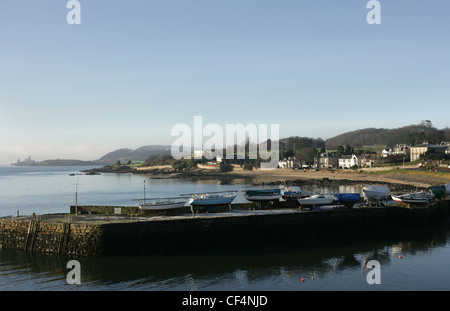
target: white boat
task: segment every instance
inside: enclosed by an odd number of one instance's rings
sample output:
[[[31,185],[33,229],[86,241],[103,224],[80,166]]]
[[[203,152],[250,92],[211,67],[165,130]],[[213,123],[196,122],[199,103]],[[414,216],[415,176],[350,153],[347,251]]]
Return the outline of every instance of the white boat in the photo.
[[[308,197],[298,199],[300,205],[305,206],[306,206],[327,205],[333,203],[335,199],[333,195],[325,194],[315,194]]]
[[[186,205],[186,199],[181,199],[175,198],[177,199],[167,198],[159,198],[157,199],[145,199],[143,204],[142,205],[139,201],[139,208],[143,210],[152,211],[166,211],[181,208]],[[150,201],[149,203],[145,203],[145,201]]]
[[[365,198],[370,201],[379,200],[384,200],[388,199],[390,192],[389,188],[386,186],[382,186],[365,185],[362,189]]]
[[[218,205],[229,204],[233,201],[237,194],[236,192],[231,192],[233,193],[224,194],[220,194],[210,193],[194,195],[190,200],[189,198],[189,204],[192,205],[198,205],[202,206],[213,205]]]
[[[433,193],[429,193],[424,191],[423,191],[412,193],[400,195],[393,195],[391,196],[393,200],[400,203],[409,204],[424,204],[430,202],[434,199],[435,195]]]
[[[138,205],[141,210],[149,211],[153,211],[161,213],[171,210],[182,208],[186,203],[186,198],[181,197],[169,198],[146,198],[146,192],[145,179],[144,182],[144,199],[136,199],[132,201],[138,201]]]
[[[247,190],[244,195],[247,200],[250,201],[277,201],[281,197],[281,193],[280,189],[262,189],[260,190]]]

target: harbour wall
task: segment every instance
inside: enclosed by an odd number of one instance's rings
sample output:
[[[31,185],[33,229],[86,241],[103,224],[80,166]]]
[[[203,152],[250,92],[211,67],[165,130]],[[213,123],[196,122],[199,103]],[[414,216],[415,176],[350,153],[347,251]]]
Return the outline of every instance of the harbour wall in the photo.
[[[441,201],[428,208],[412,209],[396,207],[369,208],[303,212],[297,211],[278,213],[268,211],[256,213],[217,215],[212,214],[180,217],[141,217],[139,221],[132,221],[126,216],[110,216],[107,221],[89,221],[89,214],[85,223],[48,221],[43,219],[29,219],[11,217],[0,219],[0,248],[9,249],[22,249],[26,251],[81,256],[115,256],[165,254],[194,254],[211,251],[229,252],[235,250],[269,249],[286,245],[297,247],[309,247],[319,243],[331,241],[363,241],[369,237],[386,236],[405,233],[408,237],[411,233],[421,234],[444,225],[448,228],[449,212],[449,201]]]
[[[0,249],[19,249],[30,252],[35,252],[59,254],[69,255],[92,256],[101,256],[103,252],[102,242],[103,244],[102,226],[90,224],[75,224],[40,221],[36,219],[26,220],[19,218],[17,219],[11,218],[0,220]]]
[[[143,210],[136,206],[111,206],[89,205],[84,205],[82,206],[70,206],[70,213],[73,214],[111,214],[117,214],[138,215],[143,215],[145,214]]]
[[[70,206],[70,213],[74,214],[107,215],[137,215],[141,216],[150,215],[157,215],[160,213],[158,211],[146,210],[141,209],[136,206],[111,206],[89,205],[84,205],[80,206]],[[232,204],[232,207],[228,204],[213,207],[208,209],[217,212],[223,212],[230,211],[233,209],[247,209],[256,207],[256,203],[238,203],[236,204]],[[171,210],[163,212],[162,214],[167,215],[180,215],[193,212],[190,205],[189,205],[182,208],[178,209]],[[205,208],[200,206],[194,207],[194,211],[204,210]]]

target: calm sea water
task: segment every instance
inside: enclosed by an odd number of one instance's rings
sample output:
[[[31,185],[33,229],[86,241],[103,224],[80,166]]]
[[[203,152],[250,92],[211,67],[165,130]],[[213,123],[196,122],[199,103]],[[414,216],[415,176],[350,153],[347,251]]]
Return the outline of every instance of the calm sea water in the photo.
[[[346,290],[353,291],[446,291],[450,290],[450,256],[449,233],[445,231],[438,234],[421,237],[384,240],[373,242],[335,246],[318,245],[309,249],[296,249],[295,245],[290,251],[267,250],[256,254],[233,254],[186,256],[147,256],[137,257],[71,258],[64,256],[48,255],[12,250],[0,250],[0,290],[101,291],[133,291],[138,290],[161,291],[338,291]],[[75,187],[78,183],[78,204],[135,205],[133,199],[142,197],[144,180],[142,176],[109,174],[68,176],[83,169],[79,167],[0,167],[0,217],[19,214],[68,212],[69,208],[75,201]],[[224,185],[217,181],[192,181],[159,179],[150,181],[146,178],[146,197],[175,196],[185,193],[245,189],[252,187],[247,181],[240,181],[236,184]],[[79,260],[81,267],[81,284],[67,284],[67,262],[72,259]],[[380,263],[380,284],[368,284],[367,279],[372,270],[367,267],[367,262],[374,259]],[[340,189],[321,189],[332,193]]]

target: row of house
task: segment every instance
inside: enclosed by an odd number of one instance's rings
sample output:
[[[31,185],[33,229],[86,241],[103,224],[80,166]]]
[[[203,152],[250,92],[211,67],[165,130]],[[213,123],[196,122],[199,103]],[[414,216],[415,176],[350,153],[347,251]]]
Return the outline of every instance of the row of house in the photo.
[[[433,144],[428,141],[426,141],[420,144],[413,146],[409,146],[404,144],[398,145],[392,149],[383,149],[381,153],[382,157],[386,158],[391,155],[395,155],[402,154],[410,156],[410,161],[415,161],[419,159],[421,155],[431,150],[434,150],[434,152],[442,154],[450,154],[450,141],[443,141],[439,144]]]
[[[408,155],[410,152],[410,146],[406,144],[398,144],[392,149],[383,149],[381,152],[381,156],[384,158],[386,158],[391,155]]]
[[[341,168],[364,167],[373,167],[378,161],[376,155],[372,154],[366,154],[359,156],[354,154],[350,155],[343,155],[338,157],[333,153],[320,153],[314,160],[314,165],[316,169]]]
[[[320,153],[314,160],[314,167],[318,169],[335,168],[369,167],[375,166],[383,162],[383,158],[387,158],[393,155],[400,155],[409,156],[411,161],[415,161],[419,159],[421,155],[431,150],[437,153],[444,154],[450,154],[450,141],[443,141],[439,144],[432,144],[427,141],[419,145],[411,146],[404,144],[399,144],[391,149],[383,149],[380,153],[376,154],[371,153],[360,155],[343,155],[338,157],[333,153]],[[290,157],[279,162],[278,165],[281,168],[304,168],[310,166],[295,159],[295,157]],[[193,156],[200,158],[205,155],[203,150],[195,150]],[[217,162],[222,162],[222,157],[220,156],[216,156]]]
[[[433,149],[437,153],[446,154],[450,154],[450,142],[442,142],[439,144],[432,144],[428,142],[423,142],[425,143],[414,146],[410,146],[403,144],[396,145],[393,149],[384,149],[380,154],[344,155],[338,157],[333,153],[320,153],[314,160],[314,166],[316,169],[339,168],[366,167],[373,167],[384,161],[383,158],[386,158],[391,155],[401,155],[410,156],[410,161],[415,161],[421,157],[419,156]],[[290,158],[280,162],[278,167],[287,168],[295,167],[295,159]]]

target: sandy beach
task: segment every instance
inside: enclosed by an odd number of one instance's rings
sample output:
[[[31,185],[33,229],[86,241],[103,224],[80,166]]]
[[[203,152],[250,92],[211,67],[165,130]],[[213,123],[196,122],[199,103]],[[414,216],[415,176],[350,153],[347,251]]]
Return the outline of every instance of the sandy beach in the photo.
[[[259,183],[286,183],[291,184],[296,181],[301,182],[325,180],[333,183],[333,181],[343,183],[347,182],[352,183],[360,183],[383,184],[387,183],[420,188],[429,188],[430,186],[449,183],[449,176],[441,177],[441,175],[435,176],[426,173],[413,175],[403,173],[397,170],[393,169],[382,174],[374,174],[370,172],[349,170],[323,170],[319,171],[311,170],[273,169],[275,170],[234,170],[231,174],[245,178],[252,178]]]

